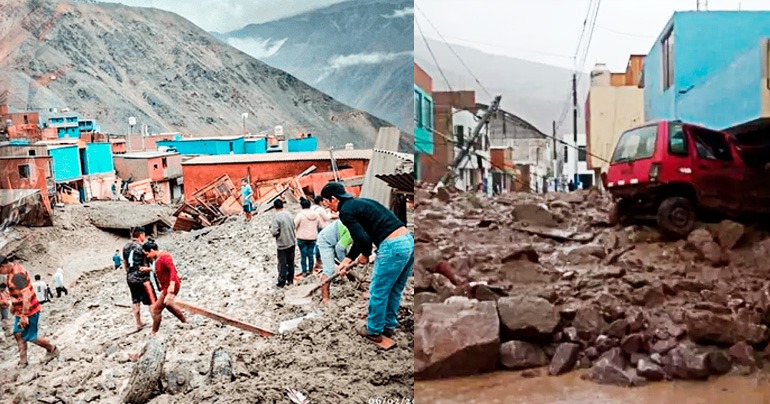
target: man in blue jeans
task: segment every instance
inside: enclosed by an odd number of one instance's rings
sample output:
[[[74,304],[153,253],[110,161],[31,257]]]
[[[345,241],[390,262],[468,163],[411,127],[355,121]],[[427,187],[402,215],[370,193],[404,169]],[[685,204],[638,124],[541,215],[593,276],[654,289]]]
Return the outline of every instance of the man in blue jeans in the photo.
[[[347,271],[346,267],[355,260],[362,265],[368,264],[373,244],[378,247],[370,289],[367,322],[355,328],[357,333],[375,342],[381,342],[384,335],[389,337],[393,335],[398,324],[397,317],[402,294],[412,270],[414,259],[414,240],[413,236],[395,214],[376,201],[364,198],[356,198],[347,193],[342,183],[332,182],[325,185],[321,193],[324,199],[328,200],[331,210],[339,213],[339,217],[345,227],[349,230],[353,243],[346,257],[337,267],[337,271],[344,275]]]

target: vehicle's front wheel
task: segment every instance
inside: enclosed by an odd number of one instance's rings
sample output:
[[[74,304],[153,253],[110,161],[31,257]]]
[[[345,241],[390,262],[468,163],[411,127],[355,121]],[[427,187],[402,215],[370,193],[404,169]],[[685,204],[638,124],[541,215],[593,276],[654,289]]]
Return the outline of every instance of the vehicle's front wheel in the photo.
[[[684,238],[688,236],[695,226],[696,211],[693,205],[688,199],[681,197],[669,197],[660,204],[657,214],[657,222],[661,232],[666,235],[675,238]]]

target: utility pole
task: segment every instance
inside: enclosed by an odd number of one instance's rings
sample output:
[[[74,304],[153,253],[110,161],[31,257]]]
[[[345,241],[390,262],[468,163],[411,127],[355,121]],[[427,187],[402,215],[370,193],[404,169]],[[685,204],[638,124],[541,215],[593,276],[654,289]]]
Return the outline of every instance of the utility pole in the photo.
[[[457,169],[468,155],[470,151],[469,149],[475,145],[478,141],[480,136],[481,130],[489,121],[499,108],[501,97],[499,95],[495,97],[487,110],[476,125],[473,131],[471,139],[462,146],[460,151],[448,169],[447,173],[443,176],[437,185],[436,188],[453,184]]]
[[[553,151],[552,155],[553,161],[552,167],[553,166],[554,190],[554,192],[558,192],[559,179],[558,166],[557,140],[556,121],[552,121],[552,129]]]
[[[574,172],[574,180],[573,180],[576,185],[578,184],[578,162],[579,158],[578,135],[577,123],[578,117],[577,90],[577,74],[573,72],[573,80],[572,84],[573,92],[572,91],[573,99],[573,136],[574,146],[577,152],[574,164],[575,171]]]

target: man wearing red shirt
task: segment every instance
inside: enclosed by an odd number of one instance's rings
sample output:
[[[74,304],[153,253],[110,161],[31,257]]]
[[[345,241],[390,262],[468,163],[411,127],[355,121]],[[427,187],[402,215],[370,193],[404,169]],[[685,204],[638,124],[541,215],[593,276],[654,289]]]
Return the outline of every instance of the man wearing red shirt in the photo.
[[[171,254],[166,251],[159,251],[157,244],[153,241],[149,241],[142,246],[148,261],[155,261],[155,270],[161,292],[157,300],[150,308],[153,321],[151,336],[158,332],[162,316],[163,308],[167,309],[183,323],[188,323],[181,309],[174,304],[175,297],[179,290],[181,285]]]
[[[59,355],[59,349],[45,338],[38,336],[38,322],[40,314],[41,305],[37,298],[27,271],[19,264],[14,262],[11,257],[0,255],[0,274],[6,275],[13,313],[15,317],[13,332],[18,345],[20,356],[19,366],[24,367],[28,366],[27,353],[27,342],[31,342],[46,349],[47,353],[42,362],[44,364],[49,362]]]

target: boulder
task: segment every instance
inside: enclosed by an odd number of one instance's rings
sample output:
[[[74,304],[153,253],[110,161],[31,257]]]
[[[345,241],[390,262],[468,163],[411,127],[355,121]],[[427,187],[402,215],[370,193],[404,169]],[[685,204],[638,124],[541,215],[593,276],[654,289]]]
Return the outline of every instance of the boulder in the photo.
[[[735,344],[729,348],[728,352],[734,363],[741,365],[748,366],[756,366],[756,359],[754,353],[754,349],[744,341],[740,341]]]
[[[606,335],[600,335],[595,339],[594,345],[599,352],[605,352],[610,349],[618,346],[618,340],[615,338],[609,337]]]
[[[710,373],[706,363],[706,355],[694,353],[691,349],[684,345],[680,345],[669,352],[668,357],[669,359],[666,364],[666,372],[675,378],[699,380],[708,378]]]
[[[557,348],[549,366],[549,375],[559,375],[568,372],[574,368],[580,349],[580,345],[573,343],[562,343]]]
[[[414,355],[414,366],[415,378],[420,379],[470,375],[493,370],[497,367],[500,344],[500,321],[495,303],[490,301],[483,302],[459,299],[439,304],[431,303],[422,305],[422,314],[417,317],[415,328]]]
[[[669,339],[660,340],[654,343],[650,348],[650,353],[665,354],[676,347],[678,344],[676,338],[667,338]]]
[[[711,227],[712,233],[715,237],[721,247],[728,250],[732,249],[741,239],[745,233],[745,227],[741,224],[728,220],[723,220],[723,221]]]
[[[597,308],[590,306],[584,306],[577,309],[574,319],[572,321],[572,325],[578,332],[579,337],[587,341],[593,340],[599,335],[603,333],[607,326],[607,324],[601,312]]]
[[[572,249],[567,255],[567,261],[572,264],[579,264],[593,262],[602,259],[606,257],[606,252],[604,246],[594,245],[587,245]]]
[[[559,323],[559,313],[551,303],[540,297],[529,295],[516,295],[518,296],[503,297],[498,300],[497,305],[498,310],[503,329],[506,335],[511,339],[535,340],[549,337]]]
[[[543,366],[549,362],[545,353],[539,346],[523,341],[509,341],[504,343],[500,347],[500,361],[503,366],[508,369],[517,370]]]
[[[724,251],[717,243],[713,242],[708,242],[702,247],[701,252],[704,259],[714,267],[724,266],[729,263],[729,257]]]
[[[611,337],[618,338],[618,339],[622,338],[626,335],[628,328],[628,321],[624,318],[622,318],[611,322],[606,331],[607,335]]]
[[[648,380],[653,381],[659,381],[663,380],[665,376],[665,372],[661,366],[646,358],[643,358],[638,361],[637,366],[637,374],[643,377]]]
[[[650,308],[657,307],[663,304],[666,298],[661,287],[645,286],[634,292],[631,299],[634,304]]]
[[[602,384],[615,385],[625,387],[629,387],[634,385],[634,376],[629,372],[625,371],[623,367],[618,366],[618,363],[614,362],[609,358],[603,356],[596,361],[591,368],[588,374],[588,379],[596,383]]]
[[[749,322],[745,320],[736,321],[730,316],[723,314],[718,314],[708,311],[691,310],[685,313],[685,321],[689,338],[695,342],[703,344],[708,344],[712,343],[726,345],[731,345],[743,340],[753,345],[765,342],[768,338],[768,330],[766,326]]]
[[[621,350],[629,355],[635,353],[640,353],[646,350],[646,338],[643,334],[639,333],[635,333],[625,336],[621,341],[620,346]]]
[[[710,374],[715,375],[722,375],[726,374],[730,371],[732,367],[732,363],[730,358],[725,352],[716,350],[706,354],[706,364]]]
[[[522,204],[514,207],[513,216],[516,221],[525,222],[533,226],[552,227],[556,227],[559,223],[551,212],[536,204]]]

